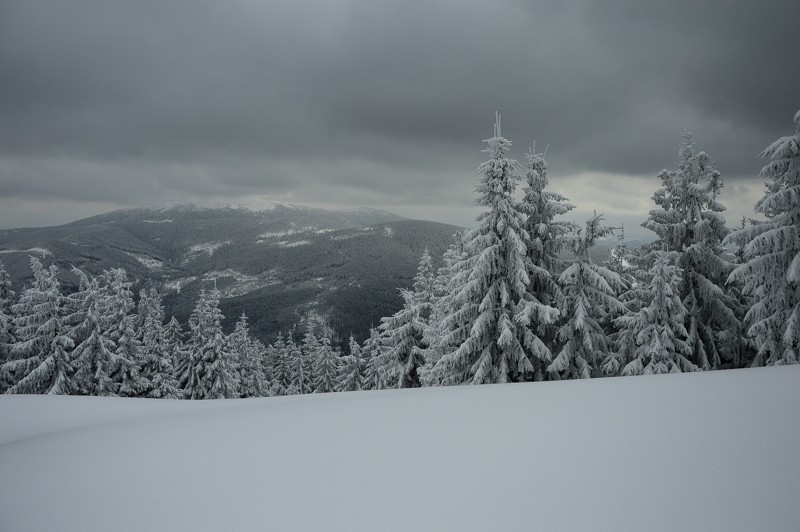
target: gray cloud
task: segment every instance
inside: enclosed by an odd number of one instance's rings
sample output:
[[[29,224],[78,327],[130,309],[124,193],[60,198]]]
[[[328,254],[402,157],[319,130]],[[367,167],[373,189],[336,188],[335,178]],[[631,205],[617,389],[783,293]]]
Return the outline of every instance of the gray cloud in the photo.
[[[325,1],[292,3],[212,2],[111,2],[96,0],[44,3],[19,1],[0,5],[0,186],[0,198],[59,202],[73,207],[43,215],[40,223],[67,221],[84,203],[89,215],[101,206],[260,195],[315,203],[381,206],[419,216],[431,205],[431,218],[465,224],[475,211],[467,207],[475,181],[471,173],[481,159],[480,140],[489,134],[494,110],[504,112],[504,133],[513,140],[519,159],[532,139],[546,143],[555,187],[559,178],[582,211],[603,210],[635,218],[644,204],[628,190],[652,191],[658,184],[654,175],[675,160],[682,127],[694,130],[699,147],[715,158],[728,183],[729,204],[751,201],[760,188],[754,178],[763,163],[755,156],[772,139],[790,132],[800,78],[795,27],[800,11],[795,2],[703,1],[436,2],[365,2]],[[29,217],[7,214],[0,216],[0,226],[28,224]],[[605,178],[579,180],[589,174]]]

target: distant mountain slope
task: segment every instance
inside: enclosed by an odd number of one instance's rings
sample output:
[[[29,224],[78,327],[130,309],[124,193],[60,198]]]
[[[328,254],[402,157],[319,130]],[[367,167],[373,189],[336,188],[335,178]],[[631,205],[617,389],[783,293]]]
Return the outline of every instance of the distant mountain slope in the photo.
[[[168,314],[174,314],[185,324],[201,289],[216,285],[224,295],[221,304],[229,328],[243,310],[250,316],[252,331],[267,342],[279,331],[289,329],[308,308],[315,307],[329,314],[333,325],[342,336],[352,332],[363,339],[370,324],[377,324],[381,316],[394,312],[401,305],[396,288],[410,286],[419,257],[428,246],[435,258],[440,256],[458,227],[432,222],[408,220],[388,212],[370,209],[335,211],[276,203],[260,210],[228,206],[215,208],[186,205],[155,209],[142,208],[116,211],[55,227],[0,231],[0,258],[11,275],[17,291],[30,279],[29,255],[36,255],[57,265],[68,291],[76,281],[70,270],[74,265],[95,275],[111,267],[124,267],[140,287],[153,283],[163,292]]]

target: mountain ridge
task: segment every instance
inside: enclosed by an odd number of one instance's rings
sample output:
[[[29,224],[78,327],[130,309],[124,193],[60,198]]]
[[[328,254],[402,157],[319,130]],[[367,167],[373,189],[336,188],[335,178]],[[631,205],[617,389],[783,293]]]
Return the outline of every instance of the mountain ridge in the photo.
[[[59,266],[59,277],[67,292],[74,290],[77,280],[70,270],[75,266],[94,276],[111,267],[124,267],[136,284],[134,290],[155,285],[164,297],[167,313],[186,323],[200,290],[216,285],[223,295],[221,307],[226,317],[225,326],[228,331],[243,310],[248,314],[254,334],[267,343],[280,331],[287,332],[303,313],[313,308],[329,316],[340,337],[352,333],[362,339],[379,319],[396,311],[402,303],[396,288],[409,288],[420,256],[427,246],[435,258],[440,256],[459,227],[419,220],[411,220],[386,211],[367,208],[332,210],[273,202],[266,210],[236,205],[208,206],[193,204],[120,209],[57,226],[0,231],[0,257],[10,274],[15,290],[20,291],[30,279],[29,254]]]

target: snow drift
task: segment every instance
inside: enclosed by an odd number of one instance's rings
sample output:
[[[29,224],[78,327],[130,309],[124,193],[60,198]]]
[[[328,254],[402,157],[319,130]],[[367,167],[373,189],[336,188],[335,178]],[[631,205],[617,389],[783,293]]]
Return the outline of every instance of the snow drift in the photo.
[[[5,531],[364,530],[796,530],[800,519],[800,415],[800,366],[675,375],[521,384],[347,393],[240,400],[178,401],[46,396],[1,396],[0,408],[0,529]]]

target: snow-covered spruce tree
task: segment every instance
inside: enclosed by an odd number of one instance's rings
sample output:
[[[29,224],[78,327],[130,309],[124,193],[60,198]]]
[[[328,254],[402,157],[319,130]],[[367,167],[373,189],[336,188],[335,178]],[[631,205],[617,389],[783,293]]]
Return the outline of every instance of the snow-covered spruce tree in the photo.
[[[556,307],[561,297],[560,288],[556,280],[566,265],[559,255],[570,241],[569,235],[579,229],[573,222],[555,219],[575,209],[566,196],[546,190],[549,183],[548,174],[548,165],[545,159],[545,153],[536,153],[535,142],[526,155],[524,196],[520,207],[526,216],[524,227],[530,238],[527,244],[528,274],[529,278],[528,291],[534,301],[541,305]],[[530,325],[536,336],[551,351],[557,343],[555,325],[547,318],[533,321]],[[532,359],[535,368],[534,378],[538,380],[545,377],[546,353],[540,355]]]
[[[652,198],[658,207],[650,211],[649,219],[642,226],[658,234],[659,239],[650,247],[680,253],[679,267],[682,272],[680,295],[687,312],[685,326],[688,332],[688,342],[693,358],[702,370],[716,369],[725,361],[732,361],[736,358],[742,331],[737,313],[743,311],[725,287],[725,282],[733,267],[723,256],[724,250],[722,243],[728,232],[722,213],[726,208],[716,200],[724,184],[713,162],[705,152],[696,152],[691,133],[685,133],[679,152],[680,161],[676,170],[662,170],[658,175],[663,185]]]
[[[165,313],[161,297],[155,288],[152,287],[148,290],[141,290],[136,325],[137,337],[141,343],[147,364],[152,365],[145,374],[146,378],[150,378],[149,372],[156,369],[152,363],[165,349],[165,334],[164,327]]]
[[[23,292],[18,303],[12,307],[17,342],[11,348],[11,359],[2,366],[3,373],[14,377],[15,382],[5,393],[42,394],[70,394],[70,383],[74,370],[69,352],[75,345],[63,331],[61,311],[63,304],[63,297],[60,292],[56,266],[52,265],[46,270],[37,258],[31,257],[30,264],[33,274],[33,285]]]
[[[419,263],[417,272],[414,279],[413,289],[414,301],[419,319],[426,323],[430,320],[433,309],[436,274],[433,267],[431,256],[427,247],[426,247]]]
[[[272,365],[269,358],[270,354],[266,345],[258,339],[250,338],[251,344],[255,352],[254,355],[256,363],[260,370],[260,374],[263,379],[262,384],[263,392],[263,396],[271,396],[272,380]]]
[[[10,277],[5,268],[4,264],[0,260],[0,311],[2,311],[9,315],[11,314],[11,307],[14,301],[15,294],[12,288]]]
[[[330,346],[330,330],[319,315],[311,311],[302,321],[301,326],[306,329],[302,340],[300,358],[296,363],[295,378],[294,383],[301,394],[314,393],[316,386],[317,377],[316,373],[317,359],[322,347],[321,338],[328,338]]]
[[[393,356],[392,350],[384,345],[385,339],[381,337],[380,332],[375,328],[370,328],[370,335],[365,342],[362,353],[366,361],[365,368],[364,389],[369,390],[377,390],[395,387],[402,369],[397,358]]]
[[[634,314],[629,314],[616,319],[618,326],[634,333],[636,346],[631,359],[627,361],[622,370],[622,375],[638,375],[696,371],[700,369],[687,358],[692,353],[687,341],[688,334],[684,325],[686,310],[680,297],[679,289],[681,280],[681,273],[677,265],[679,254],[675,252],[661,251],[652,251],[653,266],[650,271],[650,282],[646,289],[652,298],[649,304]]]
[[[635,297],[635,291],[637,287],[635,261],[628,247],[623,223],[618,227],[610,228],[614,233],[618,241],[612,250],[609,258],[604,264],[608,269],[618,275],[623,285],[617,295],[622,307],[608,309],[605,320],[601,324],[612,345],[612,352],[604,359],[604,373],[614,375],[621,369],[613,364],[606,366],[605,362],[618,357],[621,351],[618,332],[614,324],[617,318],[632,310],[639,310],[639,304],[634,305],[635,309],[630,308],[630,299]]]
[[[444,298],[452,292],[451,288],[451,284],[454,273],[454,266],[459,263],[463,257],[463,236],[461,232],[456,232],[451,238],[451,243],[442,255],[442,265],[437,271],[433,283],[434,302],[433,311],[436,312],[436,303]]]
[[[614,318],[610,324],[608,334],[614,346],[613,352],[608,355],[603,363],[603,374],[610,376],[618,376],[627,363],[634,358],[637,347],[636,340],[637,331],[623,327],[617,318],[626,315],[634,315],[652,302],[653,298],[649,290],[651,276],[650,271],[653,255],[640,247],[629,251],[625,258],[628,264],[625,270],[624,279],[626,287],[619,298],[624,307],[618,316],[609,315]]]
[[[175,374],[173,357],[167,342],[166,331],[163,324],[165,315],[161,297],[155,288],[151,286],[150,290],[140,290],[140,297],[137,321],[137,338],[140,342],[142,350],[141,354],[140,375],[145,383],[145,388],[142,393],[143,397],[172,399],[179,398],[181,394]]]
[[[433,284],[434,295],[431,316],[424,332],[424,342],[427,346],[424,355],[425,364],[418,371],[422,386],[434,386],[443,385],[445,376],[440,373],[443,368],[439,367],[439,371],[435,371],[436,364],[447,351],[448,347],[443,340],[447,332],[445,318],[455,311],[453,297],[458,291],[455,282],[458,272],[464,270],[466,265],[463,242],[463,235],[459,232],[453,235],[451,244],[442,256],[442,265],[437,271]]]
[[[269,396],[269,386],[264,373],[264,369],[257,346],[249,335],[249,328],[246,314],[242,313],[229,340],[233,353],[238,358],[241,398]]]
[[[289,352],[282,334],[279,334],[276,340],[267,347],[267,358],[271,371],[272,378],[270,392],[273,395],[286,395],[286,391],[291,383],[291,364],[289,358]]]
[[[740,221],[740,225],[736,230],[729,233],[730,237],[726,239],[726,242],[735,241],[736,246],[735,246],[733,263],[737,265],[743,264],[747,262],[746,255],[746,246],[748,242],[745,239],[737,238],[748,226],[757,224],[758,222],[743,216]]]
[[[403,306],[396,314],[381,319],[380,331],[389,352],[387,356],[397,361],[397,365],[400,369],[397,382],[387,384],[391,387],[405,388],[407,387],[420,387],[420,380],[417,372],[419,367],[424,363],[423,352],[425,348],[423,337],[425,322],[419,318],[414,293],[407,290],[400,290],[404,302]]]
[[[102,328],[106,337],[119,345],[119,340],[128,326],[135,332],[135,323],[127,324],[125,319],[134,307],[133,294],[131,290],[132,283],[127,278],[127,272],[121,268],[114,268],[103,272],[101,282],[106,307],[102,315]]]
[[[477,204],[489,209],[478,217],[479,226],[465,233],[465,267],[456,277],[457,292],[453,297],[454,312],[445,318],[446,333],[442,341],[449,348],[436,364],[443,374],[456,382],[470,382],[476,384],[525,380],[533,377],[535,367],[531,359],[548,363],[551,359],[550,351],[535,333],[538,325],[552,323],[557,317],[558,311],[536,299],[528,289],[530,272],[534,270],[528,258],[528,234],[524,227],[526,219],[513,195],[519,177],[515,173],[518,164],[506,156],[512,142],[502,137],[498,115],[493,138],[485,140],[490,158],[479,166],[476,174],[480,175]]]
[[[795,135],[783,137],[774,142],[761,153],[761,157],[767,157],[772,160],[762,169],[759,177],[765,181],[766,189],[764,196],[756,203],[754,210],[767,219],[743,228],[729,236],[725,243],[744,245],[744,262],[731,273],[729,281],[740,283],[745,294],[756,301],[746,314],[747,334],[754,340],[757,351],[752,366],[794,364],[800,362],[800,110],[794,115]]]
[[[165,352],[171,361],[178,395],[177,398],[185,398],[185,391],[181,385],[181,375],[186,371],[191,357],[188,348],[184,342],[184,336],[183,327],[173,315],[170,320],[164,328],[164,332]]]
[[[215,290],[210,291],[202,290],[197,305],[190,318],[191,335],[190,342],[192,370],[187,381],[190,399],[218,399],[239,397],[240,386],[237,362],[231,353],[221,326],[223,316],[219,308],[219,292]]]
[[[430,254],[426,248],[418,267],[413,286],[413,291],[401,290],[404,306],[392,316],[383,318],[380,328],[393,357],[397,359],[402,368],[397,384],[399,388],[419,387],[421,385],[418,370],[425,362],[424,353],[428,347],[425,341],[424,334],[432,315],[434,294],[434,273]]]
[[[118,395],[125,397],[142,397],[149,386],[149,382],[140,375],[140,369],[143,355],[141,343],[138,339],[135,328],[136,318],[131,315],[123,316],[119,325],[112,332],[118,332],[119,336],[116,342],[117,346],[116,355],[118,356],[116,369],[113,379],[119,384]]]
[[[144,396],[150,398],[175,399],[182,398],[183,394],[178,384],[172,359],[168,352],[162,352],[155,360],[156,364],[155,371],[152,371],[148,380],[149,384],[148,388]]]
[[[287,359],[290,364],[290,374],[291,378],[289,386],[287,386],[285,394],[288,395],[312,393],[313,374],[311,366],[308,362],[310,358],[306,356],[305,341],[303,346],[297,345],[291,333],[287,338]]]
[[[573,250],[577,259],[559,277],[563,295],[558,306],[564,319],[558,331],[558,337],[562,345],[558,354],[546,370],[559,378],[568,379],[598,377],[602,375],[602,362],[613,350],[603,325],[610,315],[620,315],[625,309],[617,297],[625,286],[618,275],[605,267],[591,263],[589,252],[597,239],[610,234],[611,230],[601,225],[603,215],[595,215],[587,221],[584,235],[580,230],[573,242]]]
[[[213,327],[213,323],[210,323],[210,315],[208,298],[205,290],[201,290],[201,294],[189,319],[189,339],[187,343],[187,351],[190,358],[178,369],[178,380],[179,386],[184,392],[184,396],[188,399],[206,399],[207,392],[205,354],[203,348],[207,340],[204,334],[207,326]],[[209,330],[210,335],[213,339],[214,334],[222,337],[221,326],[219,330]]]
[[[73,354],[75,358],[76,372],[73,382],[73,392],[95,396],[116,396],[119,387],[113,375],[120,362],[118,357],[113,350],[115,346],[111,341],[100,335],[96,328],[88,338],[81,343],[75,350]]]
[[[70,316],[73,325],[68,334],[77,343],[72,354],[75,373],[72,382],[72,392],[95,396],[117,396],[119,389],[119,384],[114,377],[123,362],[115,352],[117,347],[111,340],[105,337],[102,325],[102,313],[105,309],[103,297],[97,279],[90,280],[81,272],[77,272],[80,279],[79,297],[73,298],[74,311]]]
[[[74,293],[67,295],[64,299],[63,317],[62,322],[67,335],[73,342],[76,347],[90,336],[95,325],[100,329],[100,324],[94,320],[87,319],[89,308],[93,303],[97,307],[101,296],[99,283],[97,279],[89,279],[88,274],[74,267],[71,272],[78,278],[78,288]],[[102,308],[95,308],[95,318],[99,318],[102,313]]]
[[[753,365],[757,351],[754,338],[748,335],[745,318],[747,311],[754,306],[755,300],[749,290],[745,294],[745,286],[749,283],[750,279],[744,282],[736,281],[728,281],[726,288],[731,296],[738,304],[737,315],[741,317],[740,321],[741,329],[735,332],[738,337],[738,348],[735,353],[733,361],[733,367],[745,367]],[[741,231],[752,225],[756,225],[758,221],[742,216],[738,229],[730,233],[723,243],[726,247],[735,242],[735,247],[733,254],[732,264],[734,268],[747,262],[746,255],[746,247],[749,242],[748,238],[737,238],[737,233],[741,235]]]
[[[549,183],[548,175],[548,166],[543,153],[536,153],[534,148],[530,148],[526,156],[526,184],[521,208],[527,217],[524,226],[530,237],[527,249],[527,254],[532,265],[540,270],[531,280],[530,289],[536,298],[547,304],[553,303],[558,295],[558,287],[551,275],[549,278],[545,273],[558,274],[563,268],[563,261],[560,257],[560,253],[569,243],[568,235],[578,230],[578,226],[572,222],[555,220],[557,216],[562,216],[575,208],[564,195],[545,190]]]
[[[362,389],[364,377],[365,363],[362,357],[362,352],[361,348],[353,336],[351,335],[349,339],[349,355],[342,357],[339,368],[338,387],[339,391],[357,391]]]
[[[11,359],[10,349],[15,342],[15,337],[13,327],[12,305],[14,304],[14,293],[11,288],[10,278],[4,267],[3,263],[0,260],[0,369],[3,364]],[[6,389],[13,384],[13,377],[0,370],[0,393],[4,393]]]
[[[339,364],[339,355],[331,346],[331,341],[329,337],[323,336],[319,342],[319,346],[316,355],[313,359],[314,363],[314,393],[328,393],[337,391]]]

